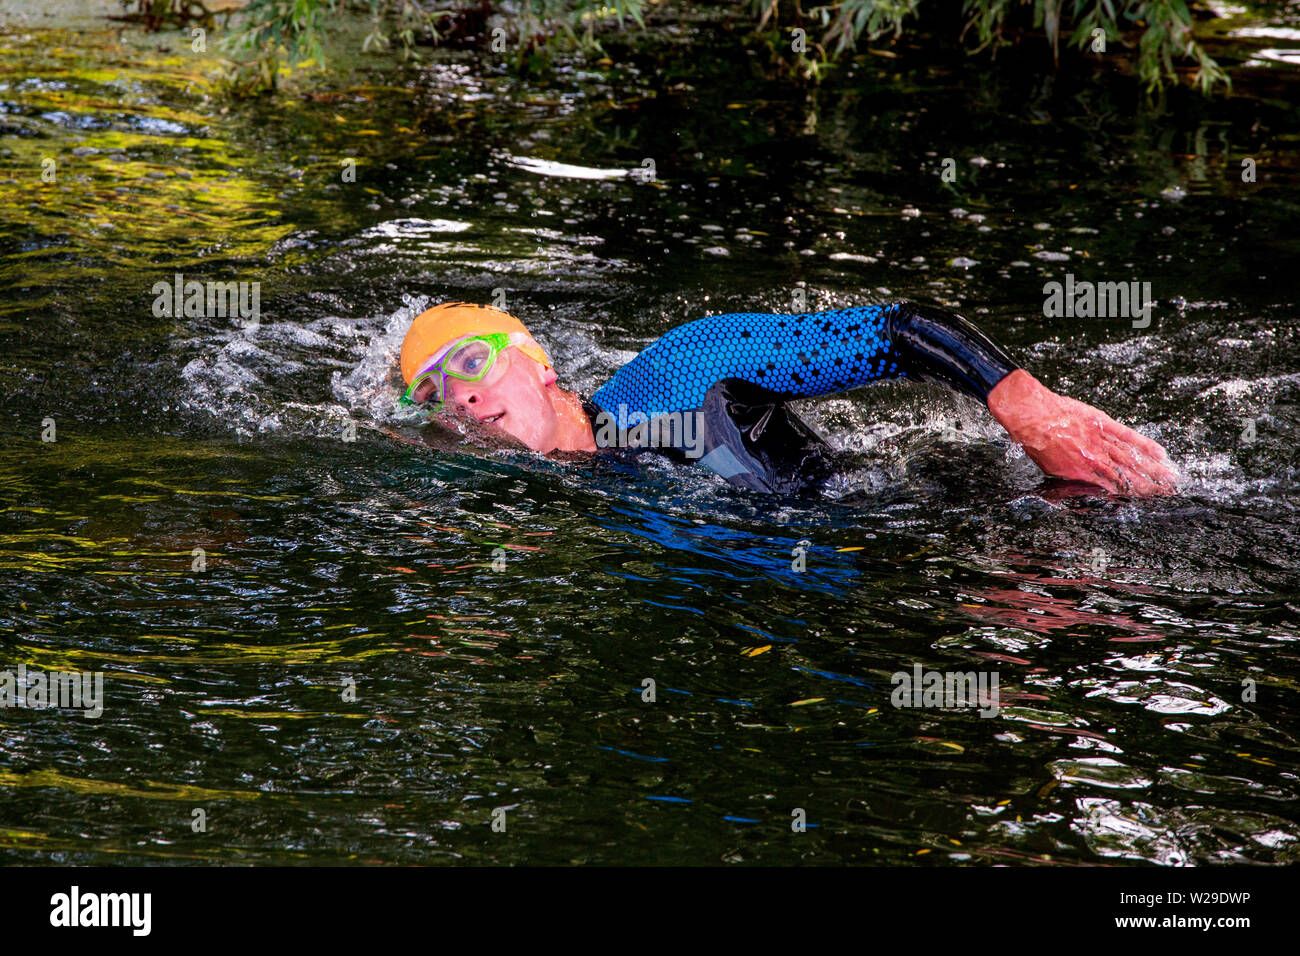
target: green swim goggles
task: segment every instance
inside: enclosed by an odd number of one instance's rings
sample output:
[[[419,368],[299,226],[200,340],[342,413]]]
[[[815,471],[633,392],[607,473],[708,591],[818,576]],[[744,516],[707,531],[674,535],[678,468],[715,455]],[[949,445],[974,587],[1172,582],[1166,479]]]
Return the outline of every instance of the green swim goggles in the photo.
[[[447,378],[452,378],[467,382],[487,381],[494,371],[498,372],[497,359],[501,352],[512,345],[510,333],[501,332],[474,336],[460,340],[436,356],[414,376],[401,400],[403,405],[429,405],[432,411],[440,411],[446,399]]]

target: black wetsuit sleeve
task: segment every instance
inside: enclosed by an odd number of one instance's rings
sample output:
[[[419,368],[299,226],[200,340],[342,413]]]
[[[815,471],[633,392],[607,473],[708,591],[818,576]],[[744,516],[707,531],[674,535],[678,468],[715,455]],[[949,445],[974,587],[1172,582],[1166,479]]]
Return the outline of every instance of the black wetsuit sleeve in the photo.
[[[989,393],[1004,377],[1019,368],[1006,352],[964,317],[948,310],[911,303],[900,303],[886,318],[887,332],[892,349],[898,354],[903,372],[919,378],[939,381],[985,402]]]

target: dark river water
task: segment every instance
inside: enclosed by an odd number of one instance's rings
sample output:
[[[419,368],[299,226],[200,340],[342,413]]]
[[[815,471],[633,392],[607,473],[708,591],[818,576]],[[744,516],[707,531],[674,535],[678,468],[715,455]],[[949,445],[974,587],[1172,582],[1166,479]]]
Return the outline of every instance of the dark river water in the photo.
[[[1234,98],[1144,100],[1118,68],[1028,82],[1014,51],[998,59],[867,56],[815,92],[762,79],[749,52],[698,24],[648,57],[630,53],[526,83],[468,52],[444,52],[416,70],[366,60],[311,90],[249,105],[216,97],[184,36],[8,14],[0,38],[0,668],[103,673],[103,711],[0,709],[0,862],[1156,864],[1300,861],[1297,455],[1300,387],[1300,101],[1287,47],[1300,46],[1294,14],[1264,17],[1265,52],[1233,63]],[[895,382],[798,406],[856,464],[823,499],[787,500],[739,491],[700,468],[558,461],[426,435],[394,411],[400,338],[417,311],[444,298],[489,303],[498,293],[550,351],[565,384],[584,394],[673,325],[720,311],[801,311],[908,298],[961,309],[1045,382],[1164,442],[1184,476],[1180,495],[1156,501],[1112,499],[1050,484],[978,404],[926,385]],[[1152,320],[1045,317],[1043,285],[1075,279],[1151,282]],[[916,668],[997,675],[1000,710],[894,707],[892,675]],[[153,285],[184,278],[260,283],[260,318],[155,315]],[[591,172],[640,169],[650,159],[654,181]]]

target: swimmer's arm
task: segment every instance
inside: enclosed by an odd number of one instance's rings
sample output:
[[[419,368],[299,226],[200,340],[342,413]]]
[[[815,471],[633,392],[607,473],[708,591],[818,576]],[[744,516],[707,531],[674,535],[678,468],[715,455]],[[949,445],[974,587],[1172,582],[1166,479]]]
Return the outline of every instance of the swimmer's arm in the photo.
[[[995,419],[1046,474],[1070,480],[1085,481],[1114,492],[1144,495],[1172,493],[1177,477],[1162,446],[1115,421],[1099,409],[1051,391],[1017,364],[1002,350],[964,318],[944,310],[904,303],[891,312],[889,329],[893,348],[899,353],[899,365],[926,378],[935,378],[984,401]]]
[[[985,402],[994,417],[1046,473],[1068,479],[1088,481],[1112,491],[1132,491],[1142,494],[1172,490],[1174,475],[1161,448],[1092,407],[1053,393],[1022,369],[1001,348],[963,317],[943,309],[903,302],[889,306],[866,306],[793,316],[745,313],[712,316],[676,327],[618,371],[591,399],[611,416],[620,408],[653,416],[699,408],[708,389],[720,379],[737,378],[768,390],[776,401],[836,393],[888,378],[913,377],[937,380]]]

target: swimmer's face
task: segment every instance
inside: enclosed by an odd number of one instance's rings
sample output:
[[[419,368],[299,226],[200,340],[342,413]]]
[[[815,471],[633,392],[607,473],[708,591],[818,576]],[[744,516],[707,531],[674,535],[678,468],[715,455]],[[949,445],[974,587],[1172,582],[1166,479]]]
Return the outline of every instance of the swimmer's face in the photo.
[[[496,366],[483,382],[469,382],[447,377],[446,407],[459,414],[466,414],[513,437],[535,451],[548,452],[556,448],[560,419],[553,401],[558,393],[556,372],[514,348],[506,348],[497,357]]]

